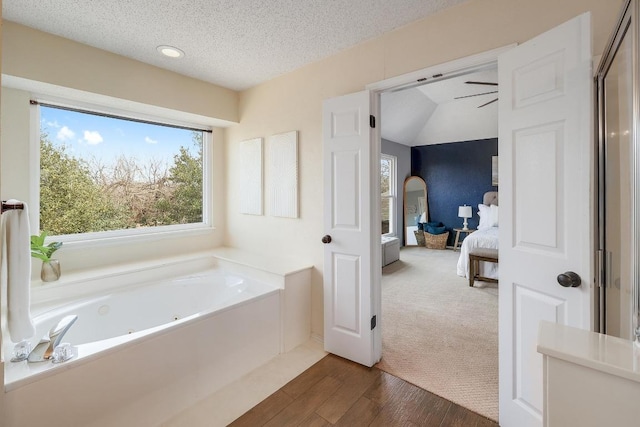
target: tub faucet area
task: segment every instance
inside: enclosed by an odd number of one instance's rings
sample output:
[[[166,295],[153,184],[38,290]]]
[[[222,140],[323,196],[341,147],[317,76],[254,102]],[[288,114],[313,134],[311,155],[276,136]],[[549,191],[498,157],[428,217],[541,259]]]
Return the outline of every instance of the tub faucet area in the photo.
[[[79,317],[76,315],[68,315],[61,319],[40,341],[33,350],[29,353],[28,362],[43,362],[52,359],[56,347],[61,343],[62,339],[66,333]]]

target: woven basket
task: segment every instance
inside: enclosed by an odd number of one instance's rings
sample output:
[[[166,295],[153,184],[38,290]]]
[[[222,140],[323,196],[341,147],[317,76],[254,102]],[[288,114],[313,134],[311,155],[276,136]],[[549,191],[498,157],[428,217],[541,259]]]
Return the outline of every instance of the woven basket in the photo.
[[[418,246],[426,246],[425,241],[424,233],[423,230],[414,230],[414,233],[416,240]]]
[[[446,243],[449,235],[449,231],[444,233],[436,235],[428,233],[429,232],[424,232],[425,242],[425,247],[432,249],[446,249]]]

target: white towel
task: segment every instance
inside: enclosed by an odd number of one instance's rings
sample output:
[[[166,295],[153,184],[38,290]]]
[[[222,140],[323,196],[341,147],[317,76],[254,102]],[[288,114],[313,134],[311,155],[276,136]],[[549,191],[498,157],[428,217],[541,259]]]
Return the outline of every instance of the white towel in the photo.
[[[1,254],[2,284],[7,293],[8,328],[11,340],[15,343],[34,337],[35,329],[31,319],[30,306],[30,288],[31,266],[29,218],[27,204],[14,200],[7,200],[8,204],[23,203],[24,210],[7,210],[1,216],[2,250]]]

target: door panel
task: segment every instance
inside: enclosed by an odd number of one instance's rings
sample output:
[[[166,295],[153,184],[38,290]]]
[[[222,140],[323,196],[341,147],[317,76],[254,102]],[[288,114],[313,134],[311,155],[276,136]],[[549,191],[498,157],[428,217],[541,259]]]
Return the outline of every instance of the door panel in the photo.
[[[536,349],[539,322],[542,320],[565,323],[565,315],[566,301],[540,292],[538,290],[515,284],[514,289],[514,318],[516,322],[514,328],[515,343],[514,356],[514,378],[516,382],[514,399],[520,407],[535,415],[539,415],[542,404],[543,391],[542,386],[542,378],[533,381],[529,379],[530,371],[542,372],[542,360],[539,356]]]
[[[592,133],[590,17],[586,13],[525,43],[500,56],[499,69],[500,262],[499,328],[500,422],[502,426],[541,426],[543,418],[543,400],[542,359],[536,350],[539,321],[546,320],[587,329],[591,326],[592,244],[590,237],[592,228],[591,197]],[[556,276],[567,271],[573,271],[582,277],[582,287],[564,288],[558,284]]]
[[[334,315],[332,327],[336,330],[357,336],[362,335],[360,320],[360,306],[362,302],[360,296],[360,289],[361,285],[360,276],[360,257],[351,255],[341,254],[334,253],[335,278],[332,282],[334,295],[332,311]]]
[[[548,100],[557,96],[562,96],[564,92],[563,52],[559,51],[545,56],[522,67],[514,72],[514,87],[513,108],[516,109]]]
[[[374,348],[375,335],[371,327],[371,318],[375,313],[375,286],[381,262],[379,233],[375,233],[374,220],[379,224],[379,200],[373,196],[379,189],[375,183],[379,178],[379,157],[372,148],[372,133],[370,127],[371,94],[366,91],[326,100],[323,107],[324,170],[325,206],[325,234],[332,237],[324,246],[324,338],[325,350],[367,366],[372,366],[381,356]]]
[[[517,188],[513,222],[515,232],[513,246],[523,250],[528,249],[549,252],[560,252],[564,245],[562,233],[562,210],[555,195],[562,191],[563,181],[562,174],[557,167],[563,163],[561,158],[563,150],[562,136],[563,132],[562,123],[552,123],[514,132],[513,141],[513,150],[514,156],[513,167]],[[544,227],[531,226],[534,224],[544,224]]]
[[[361,160],[359,151],[345,151],[332,154],[332,202],[333,206],[332,223],[332,229],[350,229],[357,230],[360,228],[359,197],[360,166]]]

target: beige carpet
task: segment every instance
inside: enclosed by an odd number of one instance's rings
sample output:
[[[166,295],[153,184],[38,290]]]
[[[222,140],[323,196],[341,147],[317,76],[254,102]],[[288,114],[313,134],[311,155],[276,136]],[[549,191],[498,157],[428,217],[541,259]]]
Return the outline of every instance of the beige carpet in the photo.
[[[400,260],[384,268],[382,278],[382,327],[383,347],[382,360],[377,364],[378,368],[494,420],[498,421],[498,289],[496,284],[478,283],[472,288],[468,286],[468,281],[456,275],[456,265],[459,253],[448,250],[432,250],[421,247],[402,248]]]

